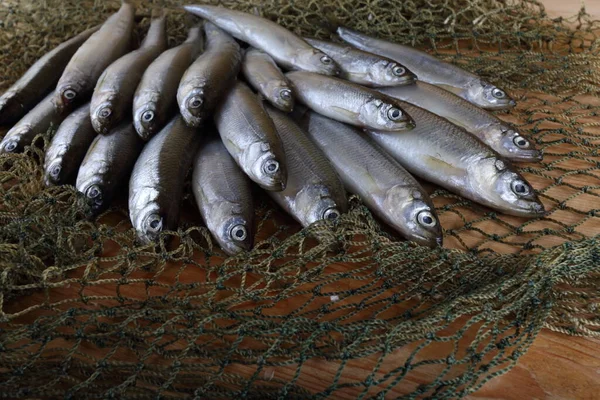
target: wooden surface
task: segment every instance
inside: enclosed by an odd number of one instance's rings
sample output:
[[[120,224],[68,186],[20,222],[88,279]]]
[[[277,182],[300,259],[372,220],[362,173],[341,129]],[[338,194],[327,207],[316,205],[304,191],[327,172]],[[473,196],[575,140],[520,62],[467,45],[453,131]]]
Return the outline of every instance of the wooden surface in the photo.
[[[576,338],[553,332],[543,330],[526,355],[522,357],[516,367],[508,373],[489,382],[479,391],[468,398],[476,399],[600,399],[600,340],[588,338]],[[542,0],[550,17],[569,16],[575,14],[583,3],[576,0]],[[586,11],[596,19],[600,18],[600,0],[589,0],[585,2]]]
[[[468,398],[473,399],[600,399],[600,339],[576,338],[548,331],[542,331],[526,355],[522,357],[516,367],[506,374],[490,381],[480,390]],[[303,369],[303,375],[298,384],[310,390],[324,390],[324,384],[330,383],[337,367],[322,360],[315,360],[307,363]],[[578,11],[581,3],[571,0],[544,0],[548,13],[552,17],[572,15]],[[389,393],[390,397],[400,396],[415,385],[429,381],[434,374],[424,372],[411,381],[397,387]],[[364,363],[359,362],[353,363],[350,374],[345,374],[347,379],[352,379],[353,373],[358,378],[371,371],[373,360],[365,360]],[[275,370],[266,370],[264,374],[280,379],[292,379],[295,368],[279,368]],[[586,5],[587,12],[600,19],[600,0],[589,0]],[[252,367],[245,367],[247,373],[253,373]],[[349,393],[342,398],[354,398],[353,394]],[[390,368],[397,367],[392,360]],[[239,369],[237,373],[245,373]]]

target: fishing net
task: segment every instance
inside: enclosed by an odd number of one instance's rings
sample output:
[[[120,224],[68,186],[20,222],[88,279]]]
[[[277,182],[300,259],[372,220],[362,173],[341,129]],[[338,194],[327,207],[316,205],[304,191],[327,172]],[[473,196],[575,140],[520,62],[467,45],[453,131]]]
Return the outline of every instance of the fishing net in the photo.
[[[157,246],[138,244],[127,218],[125,193],[115,201],[114,209],[92,220],[87,203],[71,186],[43,188],[41,167],[50,132],[40,136],[24,154],[0,155],[0,396],[15,398],[363,398],[416,397],[451,398],[466,396],[515,365],[543,327],[573,335],[599,336],[600,224],[599,41],[594,32],[600,26],[583,12],[569,20],[550,19],[537,1],[416,0],[408,1],[279,0],[221,2],[226,6],[262,14],[302,34],[328,37],[337,25],[424,48],[509,90],[519,101],[516,109],[498,116],[514,123],[545,152],[544,162],[519,165],[550,212],[546,217],[529,221],[492,212],[435,187],[431,192],[444,228],[445,247],[434,251],[402,241],[376,221],[356,197],[349,213],[335,223],[323,223],[303,230],[264,196],[257,192],[257,246],[252,252],[225,259],[202,224],[187,188],[179,231],[167,233]],[[37,58],[68,37],[98,23],[119,7],[116,1],[0,0],[0,92],[19,77]],[[185,16],[174,10],[169,18],[172,46],[185,38]],[[152,6],[178,7],[180,1],[156,1],[139,10],[141,37]]]

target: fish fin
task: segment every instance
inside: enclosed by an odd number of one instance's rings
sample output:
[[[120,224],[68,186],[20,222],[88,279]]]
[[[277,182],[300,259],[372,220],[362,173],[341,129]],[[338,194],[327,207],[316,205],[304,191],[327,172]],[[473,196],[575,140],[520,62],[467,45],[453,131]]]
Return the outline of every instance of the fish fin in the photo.
[[[462,169],[456,167],[438,158],[431,156],[426,156],[425,163],[433,170],[439,170],[443,171],[443,173],[447,175],[451,175],[455,176],[463,174]]]
[[[460,96],[464,91],[464,89],[444,84],[436,84],[434,85],[445,90],[452,93]]]
[[[340,107],[335,106],[331,106],[331,109],[338,113],[339,113],[351,119],[358,120],[359,113],[356,113]]]

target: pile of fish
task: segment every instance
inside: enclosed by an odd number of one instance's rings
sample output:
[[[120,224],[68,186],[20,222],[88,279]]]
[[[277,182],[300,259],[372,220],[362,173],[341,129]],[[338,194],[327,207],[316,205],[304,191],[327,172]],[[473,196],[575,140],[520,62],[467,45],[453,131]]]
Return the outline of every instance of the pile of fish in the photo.
[[[121,9],[100,26],[85,31],[43,56],[0,99],[0,125],[13,125],[0,144],[0,153],[24,151],[36,135],[57,126],[45,158],[45,181],[48,186],[73,183],[88,198],[96,214],[107,208],[117,192],[128,189],[130,218],[142,241],[155,241],[162,231],[177,229],[185,180],[192,169],[192,191],[204,222],[224,251],[232,255],[253,247],[252,182],[263,189],[304,227],[321,220],[334,220],[347,210],[347,192],[358,195],[375,214],[407,239],[428,246],[442,245],[442,230],[432,202],[413,175],[488,207],[515,216],[538,217],[545,212],[531,185],[515,169],[510,161],[538,161],[542,154],[513,127],[484,110],[510,109],[516,103],[502,90],[468,72],[415,49],[341,28],[336,33],[345,44],[302,38],[271,21],[249,14],[208,5],[184,6],[187,11],[201,18],[182,44],[168,50],[165,13],[155,13],[141,47],[131,51],[135,9],[128,0],[124,0]]]

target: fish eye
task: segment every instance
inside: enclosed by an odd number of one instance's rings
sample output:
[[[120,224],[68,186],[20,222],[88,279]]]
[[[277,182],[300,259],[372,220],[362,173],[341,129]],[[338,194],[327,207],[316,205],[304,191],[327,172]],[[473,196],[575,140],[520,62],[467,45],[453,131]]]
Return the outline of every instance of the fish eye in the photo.
[[[328,208],[323,214],[323,219],[326,220],[333,221],[339,218],[341,216],[340,215],[339,211],[335,208]]]
[[[63,97],[68,100],[74,100],[77,95],[77,94],[74,90],[70,89],[64,90]]]
[[[280,97],[284,100],[288,100],[291,99],[292,95],[292,94],[290,89],[282,89],[279,93]]]
[[[154,119],[155,115],[156,114],[152,111],[147,111],[142,114],[142,120],[145,122],[150,122]]]
[[[147,230],[151,233],[157,233],[161,231],[162,229],[162,219],[159,215],[155,214],[149,216],[146,223],[147,225]]]
[[[101,190],[97,185],[93,185],[87,190],[86,195],[87,197],[91,199],[95,199],[101,196]]]
[[[505,92],[500,89],[496,88],[495,87],[492,91],[492,94],[495,98],[500,99],[505,98],[506,96]]]
[[[100,118],[101,118],[105,119],[110,117],[112,113],[112,111],[110,107],[105,107],[101,109],[98,114]]]
[[[238,241],[243,241],[248,237],[248,233],[246,228],[243,224],[239,224],[234,226],[233,226],[230,231],[230,235],[233,240]]]
[[[320,59],[322,63],[328,65],[332,63],[332,59],[329,56],[325,55],[320,58]]]
[[[530,142],[526,139],[519,135],[516,135],[513,140],[514,144],[520,148],[525,149],[530,147]]]
[[[418,223],[426,227],[435,227],[437,224],[437,220],[435,216],[429,211],[428,210],[424,210],[419,213],[417,217]]]
[[[56,165],[51,169],[50,174],[54,179],[58,178],[62,170],[61,166],[60,165]]]
[[[193,96],[188,102],[188,104],[189,108],[193,109],[197,109],[201,107],[203,103],[203,101],[202,97],[198,96]]]
[[[279,163],[275,160],[271,159],[266,161],[263,167],[264,172],[269,175],[275,174],[275,173],[279,171],[280,167]]]
[[[15,151],[18,146],[18,145],[16,141],[9,141],[4,147],[4,148],[7,152],[11,152]]]
[[[397,65],[392,70],[393,74],[396,76],[401,76],[405,74],[406,72],[405,68],[402,67]]]
[[[518,195],[527,195],[530,193],[530,189],[528,184],[523,181],[519,180],[517,180],[511,183],[511,187],[514,193]]]
[[[402,111],[397,108],[393,107],[388,110],[388,116],[390,120],[395,121],[396,121],[401,119],[403,115]]]
[[[498,171],[502,171],[506,169],[506,165],[504,161],[498,159],[495,163],[495,166]]]

